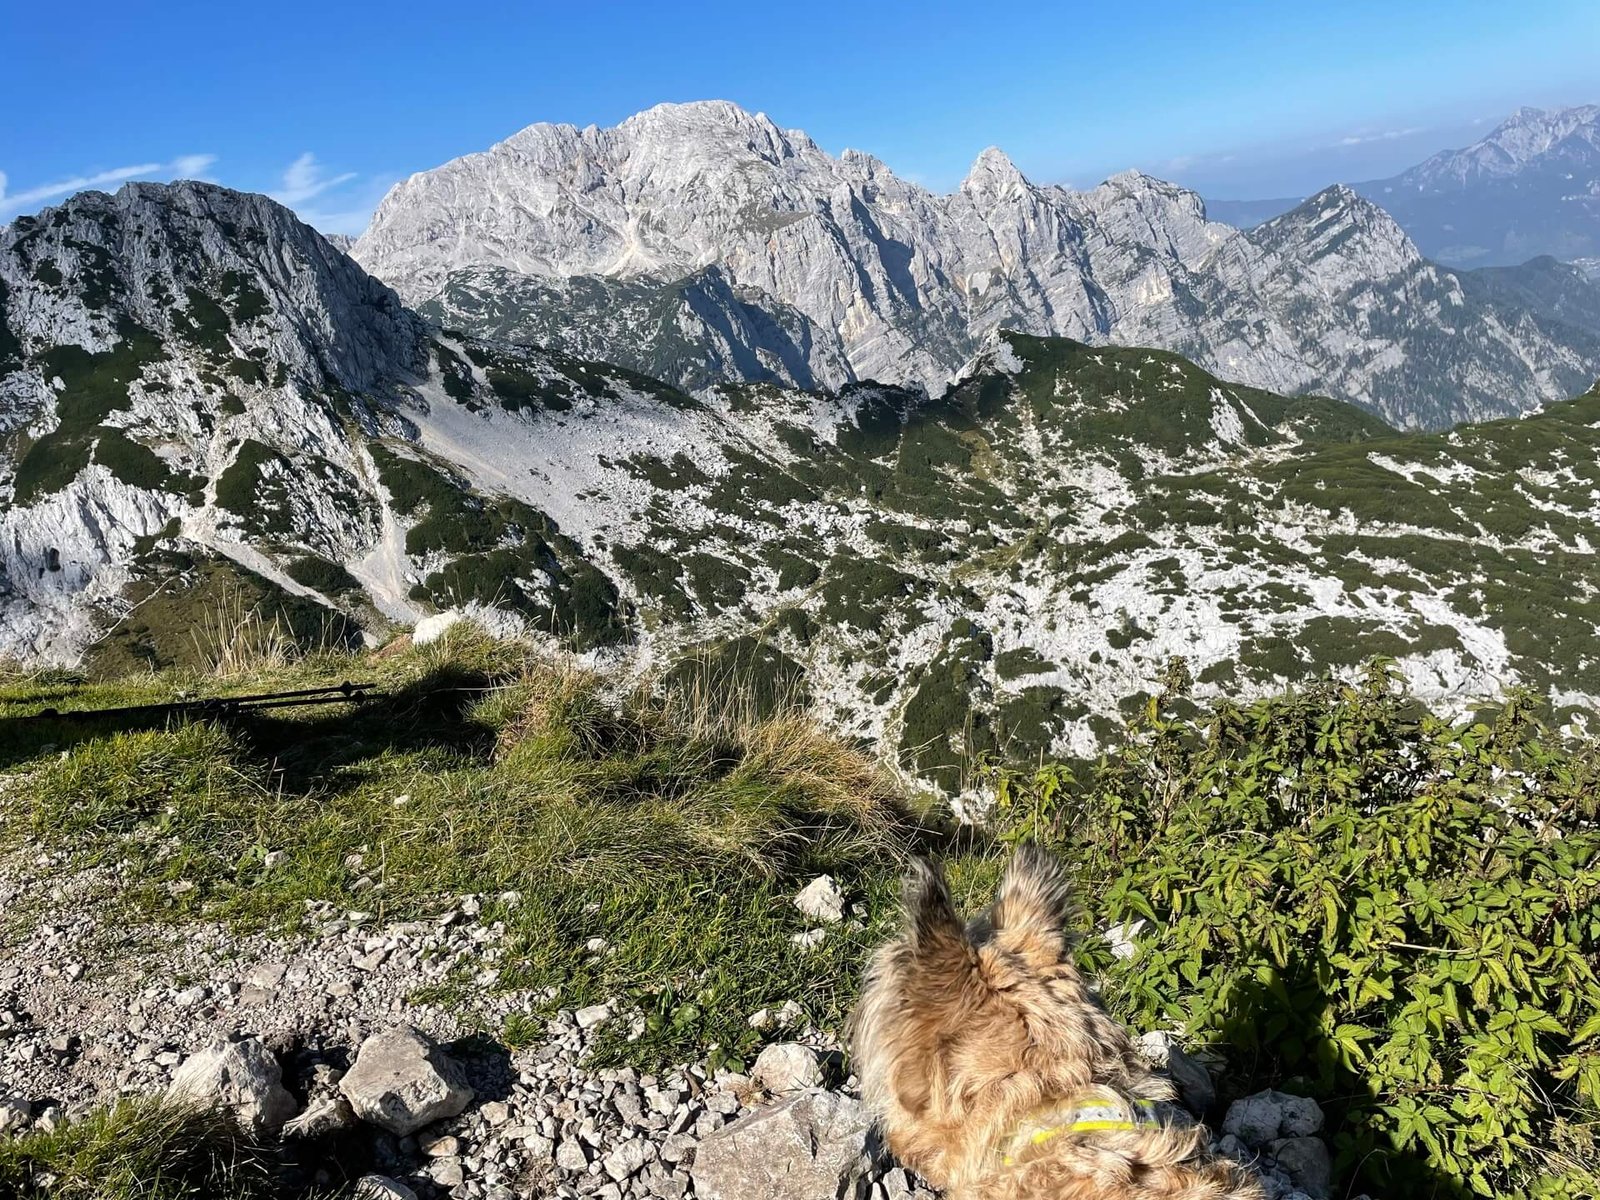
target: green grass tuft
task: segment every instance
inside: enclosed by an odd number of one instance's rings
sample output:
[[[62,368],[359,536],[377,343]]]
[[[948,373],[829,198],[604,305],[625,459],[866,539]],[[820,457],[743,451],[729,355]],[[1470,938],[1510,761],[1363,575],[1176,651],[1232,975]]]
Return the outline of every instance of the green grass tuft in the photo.
[[[271,1171],[272,1160],[267,1151],[249,1139],[229,1114],[153,1101],[125,1101],[49,1132],[29,1132],[13,1138],[0,1137],[0,1194],[18,1200],[235,1200],[265,1200],[278,1194]]]

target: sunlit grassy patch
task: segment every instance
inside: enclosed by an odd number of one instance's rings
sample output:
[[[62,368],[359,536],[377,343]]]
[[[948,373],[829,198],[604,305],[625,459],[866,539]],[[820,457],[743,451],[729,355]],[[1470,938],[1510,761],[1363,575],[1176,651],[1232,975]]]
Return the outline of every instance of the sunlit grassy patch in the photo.
[[[719,676],[715,690],[626,688],[563,660],[460,633],[443,644],[384,658],[329,656],[228,683],[242,689],[305,686],[347,676],[377,682],[385,695],[365,705],[136,728],[44,722],[58,741],[18,744],[24,777],[0,804],[0,843],[30,841],[71,851],[82,863],[118,863],[119,902],[137,919],[220,919],[244,928],[291,928],[316,900],[400,920],[437,912],[463,894],[481,895],[508,932],[498,986],[554,990],[558,1006],[631,995],[651,1018],[644,1037],[627,1047],[633,1059],[701,1054],[709,1045],[736,1059],[755,1039],[745,1020],[754,1010],[800,999],[819,1021],[840,1022],[869,943],[884,934],[901,854],[923,831],[905,799],[872,759],[788,708],[752,704],[746,691]],[[806,923],[789,900],[805,880],[831,872],[854,900],[861,924],[834,930],[818,948],[793,942]],[[67,686],[72,705],[149,702],[177,681],[154,675],[126,685]],[[12,711],[34,709],[41,695],[63,709],[62,685],[14,683],[6,697]],[[465,975],[453,997],[470,1009],[475,988]],[[585,949],[594,937],[609,944],[604,954]]]

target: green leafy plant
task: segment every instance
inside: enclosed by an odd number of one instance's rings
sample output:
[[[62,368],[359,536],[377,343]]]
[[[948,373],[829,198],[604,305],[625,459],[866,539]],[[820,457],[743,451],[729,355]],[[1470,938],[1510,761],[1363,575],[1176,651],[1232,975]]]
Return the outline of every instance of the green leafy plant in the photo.
[[[1386,1195],[1593,1196],[1600,1182],[1600,869],[1600,745],[1565,741],[1540,725],[1527,698],[1515,696],[1486,719],[1454,725],[1423,712],[1381,660],[1356,684],[1325,683],[1283,697],[1176,718],[1175,692],[1151,701],[1121,750],[1076,772],[1059,765],[998,781],[1008,836],[1053,842],[1075,864],[1098,921],[1149,923],[1131,962],[1115,963],[1094,940],[1084,954],[1108,973],[1107,1000],[1136,1028],[1173,1023],[1226,1056],[1230,1084],[1239,1092],[1271,1084],[1313,1096],[1325,1106],[1338,1168],[1358,1185]]]

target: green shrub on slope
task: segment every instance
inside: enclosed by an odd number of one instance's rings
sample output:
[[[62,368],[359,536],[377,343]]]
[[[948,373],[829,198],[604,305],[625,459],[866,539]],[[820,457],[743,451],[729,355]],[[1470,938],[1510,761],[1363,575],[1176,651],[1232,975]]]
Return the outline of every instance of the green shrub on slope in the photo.
[[[1326,685],[1245,707],[1227,704],[1194,721],[1170,719],[1155,704],[1126,746],[1078,779],[1059,765],[1001,785],[1002,804],[1017,837],[1038,836],[1065,846],[1102,921],[1150,921],[1137,957],[1112,971],[1108,999],[1138,1029],[1173,1021],[1226,1054],[1232,1083],[1243,1091],[1270,1084],[1315,1096],[1326,1107],[1339,1168],[1362,1186],[1384,1195],[1593,1196],[1600,1153],[1600,831],[1596,825],[1600,745],[1564,746],[1514,698],[1491,723],[1453,725],[1420,713],[1387,672],[1376,666],[1362,686]]]

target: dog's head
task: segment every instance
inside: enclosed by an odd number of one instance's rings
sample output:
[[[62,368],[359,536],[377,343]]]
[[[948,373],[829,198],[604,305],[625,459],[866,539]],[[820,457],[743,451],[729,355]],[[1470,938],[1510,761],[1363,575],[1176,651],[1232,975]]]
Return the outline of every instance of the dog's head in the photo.
[[[1136,1057],[1125,1030],[1102,1010],[1067,957],[1069,890],[1059,863],[1040,848],[1024,847],[1014,856],[987,911],[963,925],[938,867],[922,860],[914,864],[906,883],[904,934],[874,956],[853,1025],[853,1057],[864,1100],[879,1121],[888,1149],[938,1187],[964,1191],[999,1169],[1002,1152],[1025,1117],[1105,1086],[1130,1099],[1168,1100],[1173,1090]],[[1169,1194],[1100,1189],[1088,1182],[1108,1169],[1129,1179],[1144,1172],[1143,1148],[1170,1165],[1192,1151],[1199,1132],[1168,1130],[1098,1139],[1089,1156],[1108,1160],[1083,1166],[1084,1195]],[[1076,1186],[1055,1185],[1048,1195],[1079,1195]],[[1192,1195],[1226,1195],[1197,1188]]]
[[[904,935],[878,952],[869,970],[853,1029],[853,1056],[864,1099],[880,1121],[890,1150],[932,1182],[947,1186],[971,1175],[976,1163],[1021,1115],[1051,1100],[1075,1095],[1097,1084],[1143,1081],[1124,1030],[1103,1012],[1066,956],[1070,892],[1059,863],[1045,851],[1026,845],[1013,856],[990,907],[966,926],[957,913],[941,871],[928,861],[915,861],[905,884]]]

